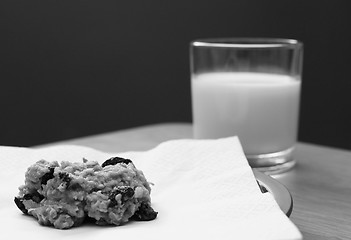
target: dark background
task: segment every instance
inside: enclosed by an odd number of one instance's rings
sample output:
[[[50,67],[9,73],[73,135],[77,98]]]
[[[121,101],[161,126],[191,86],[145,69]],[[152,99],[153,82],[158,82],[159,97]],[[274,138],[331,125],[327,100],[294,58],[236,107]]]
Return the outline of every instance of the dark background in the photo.
[[[300,39],[305,45],[305,52],[299,135],[300,141],[351,149],[351,132],[350,99],[351,81],[350,76],[351,60],[351,9],[347,1],[265,0],[208,0],[176,1],[154,0],[150,1],[138,0],[120,1],[116,0],[0,0],[0,145],[10,145],[27,146],[159,122],[191,122],[189,61],[188,52],[190,41],[198,38],[217,37],[275,37]]]

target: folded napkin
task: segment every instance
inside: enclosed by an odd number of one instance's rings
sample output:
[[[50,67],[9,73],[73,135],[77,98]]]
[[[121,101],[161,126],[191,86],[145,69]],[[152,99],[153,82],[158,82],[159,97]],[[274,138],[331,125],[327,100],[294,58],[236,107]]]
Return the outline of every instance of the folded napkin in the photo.
[[[9,147],[0,147],[0,188],[2,192],[0,196],[0,224],[2,231],[2,236],[11,237],[23,237],[27,239],[49,239],[53,240],[65,238],[74,239],[151,239],[155,240],[174,239],[256,239],[265,239],[269,240],[278,239],[302,239],[300,232],[296,227],[281,210],[270,193],[262,194],[244,155],[239,140],[235,137],[215,140],[174,140],[163,143],[151,150],[144,152],[104,153],[90,148],[75,146],[58,146],[36,149]],[[160,213],[155,220],[147,222],[133,222],[117,227],[106,227],[91,225],[85,225],[67,230],[59,230],[49,227],[40,226],[32,217],[25,216],[18,210],[13,201],[18,192],[18,186],[24,183],[24,174],[28,166],[41,159],[61,161],[65,160],[78,162],[85,158],[89,160],[95,160],[101,163],[112,156],[118,156],[132,159],[137,168],[143,171],[148,181],[153,182],[151,195],[153,208]]]

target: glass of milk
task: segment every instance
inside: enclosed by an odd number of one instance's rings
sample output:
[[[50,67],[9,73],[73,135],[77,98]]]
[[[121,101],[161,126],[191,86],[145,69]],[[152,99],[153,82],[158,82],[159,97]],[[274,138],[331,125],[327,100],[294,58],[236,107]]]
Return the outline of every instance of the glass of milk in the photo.
[[[241,142],[249,163],[252,167],[269,174],[281,173],[290,169],[295,165],[294,153],[294,146],[297,140],[299,108],[303,52],[303,44],[297,40],[287,39],[247,38],[233,38],[231,39],[206,39],[193,41],[190,47],[191,57],[191,85],[194,137],[200,139],[238,136]]]

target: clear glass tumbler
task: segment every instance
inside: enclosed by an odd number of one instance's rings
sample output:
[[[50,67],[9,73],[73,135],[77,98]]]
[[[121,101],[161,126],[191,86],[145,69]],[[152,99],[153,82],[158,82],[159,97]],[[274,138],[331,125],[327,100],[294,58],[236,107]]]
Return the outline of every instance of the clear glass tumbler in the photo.
[[[303,51],[303,44],[297,40],[287,39],[255,38],[234,38],[230,39],[208,39],[192,41],[190,48],[192,105],[194,138],[219,138],[237,135],[242,143],[243,149],[251,166],[269,174],[284,172],[292,168],[296,164],[293,155],[294,146],[297,140]]]

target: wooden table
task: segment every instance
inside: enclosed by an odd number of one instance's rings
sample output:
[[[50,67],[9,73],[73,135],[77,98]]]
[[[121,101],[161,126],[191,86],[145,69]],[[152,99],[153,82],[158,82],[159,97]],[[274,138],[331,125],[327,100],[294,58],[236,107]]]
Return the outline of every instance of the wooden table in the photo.
[[[286,186],[291,193],[294,201],[294,206],[292,214],[290,218],[298,227],[302,233],[305,239],[351,239],[351,151],[341,150],[333,148],[303,143],[298,143],[296,153],[297,166],[292,170],[286,173],[274,177]],[[191,124],[185,123],[166,123],[135,128],[112,132],[54,143],[55,144],[71,144],[87,146],[100,150],[110,152],[120,152],[134,150],[138,151],[151,149],[161,142],[172,139],[188,138],[192,138],[192,128]]]

